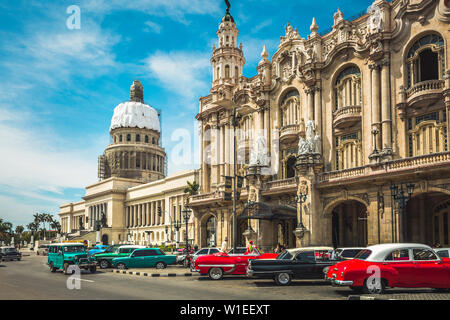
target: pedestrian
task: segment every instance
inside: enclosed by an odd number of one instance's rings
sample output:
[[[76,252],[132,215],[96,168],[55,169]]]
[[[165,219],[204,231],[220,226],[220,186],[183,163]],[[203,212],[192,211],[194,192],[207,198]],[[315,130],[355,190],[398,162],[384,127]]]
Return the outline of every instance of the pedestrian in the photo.
[[[221,247],[221,251],[225,253],[229,250],[227,250],[228,248],[228,241],[227,237],[225,237],[223,242],[222,243]]]
[[[196,243],[194,246],[194,252],[197,252],[198,250],[198,246]]]
[[[247,252],[245,253],[250,254],[252,253],[254,248],[253,246],[253,242],[254,241],[250,240],[248,245],[247,248]]]
[[[281,247],[280,243],[277,243],[277,245],[274,251],[274,253],[278,253],[277,254],[281,253],[282,250]]]
[[[288,249],[288,247],[287,243],[284,243],[282,247],[282,249],[283,251]]]

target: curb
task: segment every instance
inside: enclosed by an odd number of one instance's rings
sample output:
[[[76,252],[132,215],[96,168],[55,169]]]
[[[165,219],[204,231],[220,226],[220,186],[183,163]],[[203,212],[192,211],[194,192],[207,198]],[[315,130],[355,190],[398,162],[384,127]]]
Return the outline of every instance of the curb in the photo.
[[[348,300],[385,300],[383,301],[390,300],[397,300],[395,299],[384,298],[371,296],[366,296],[350,295],[349,297],[348,295]]]
[[[132,271],[120,270],[113,270],[115,269],[111,270],[112,273],[125,274],[138,276],[151,277],[185,277],[200,276],[199,274],[187,273],[183,273],[179,274],[175,273],[149,273]]]

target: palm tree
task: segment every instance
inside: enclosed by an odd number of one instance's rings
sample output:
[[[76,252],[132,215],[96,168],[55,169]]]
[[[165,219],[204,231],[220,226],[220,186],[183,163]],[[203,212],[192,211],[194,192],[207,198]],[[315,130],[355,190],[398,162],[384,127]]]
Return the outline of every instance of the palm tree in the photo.
[[[24,227],[20,225],[18,226],[16,226],[15,231],[15,233],[19,235],[19,241],[21,241],[23,230],[24,232]]]
[[[198,194],[199,186],[199,184],[195,181],[191,182],[187,181],[187,185],[185,189],[184,188],[184,193],[189,194],[187,195],[192,196]]]
[[[9,238],[12,233],[12,227],[13,227],[12,223],[4,221],[4,220],[0,218],[0,239],[4,241],[5,241]]]

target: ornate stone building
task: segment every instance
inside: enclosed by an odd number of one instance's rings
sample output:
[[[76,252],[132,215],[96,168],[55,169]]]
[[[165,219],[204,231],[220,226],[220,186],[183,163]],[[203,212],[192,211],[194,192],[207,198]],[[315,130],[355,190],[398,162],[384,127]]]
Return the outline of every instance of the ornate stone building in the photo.
[[[188,199],[195,214],[196,241],[203,247],[213,241],[220,243],[226,235],[232,241],[232,202],[225,200],[225,176],[239,175],[246,177],[237,205],[237,243],[244,246],[249,237],[267,251],[278,243],[287,243],[290,247],[312,245],[359,246],[404,240],[432,244],[450,245],[450,155],[448,143],[450,97],[449,40],[450,4],[447,0],[376,0],[364,16],[347,20],[338,8],[331,31],[321,34],[313,17],[310,34],[305,40],[289,23],[271,60],[264,46],[255,77],[248,78],[241,75],[245,61],[241,45],[237,47],[239,31],[228,9],[217,30],[219,41],[212,54],[213,81],[209,95],[200,98],[200,110],[196,117],[200,126],[201,152],[201,193]],[[233,119],[236,119],[236,149],[233,142]],[[407,196],[405,202],[400,202],[402,194]],[[234,171],[234,153],[238,161]],[[409,202],[407,191],[412,191]]]
[[[165,152],[160,143],[161,128],[158,111],[143,102],[143,85],[136,79],[131,86],[130,101],[119,104],[114,110],[110,128],[111,142],[107,147],[103,156],[99,156],[99,182],[86,186],[86,193],[82,201],[61,205],[59,214],[62,232],[67,239],[79,239],[88,240],[92,243],[100,242],[105,244],[116,243],[133,243],[145,245],[154,245],[184,243],[187,229],[188,239],[194,239],[193,214],[187,225],[182,213],[185,207],[186,198],[185,189],[188,181],[198,181],[198,170],[191,170],[176,173],[170,176],[165,177]],[[177,223],[179,228],[174,228]]]

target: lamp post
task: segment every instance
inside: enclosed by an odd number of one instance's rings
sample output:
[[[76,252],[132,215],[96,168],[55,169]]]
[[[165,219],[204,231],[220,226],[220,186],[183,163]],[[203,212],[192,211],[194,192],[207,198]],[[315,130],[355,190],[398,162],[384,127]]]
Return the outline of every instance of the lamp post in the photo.
[[[169,226],[165,225],[165,247],[167,247],[168,237],[168,227]]]
[[[371,130],[372,135],[374,136],[373,141],[374,149],[372,154],[374,155],[379,153],[378,152],[376,144],[376,137],[379,133],[379,130],[376,128],[375,128]]]
[[[406,184],[405,189],[403,183],[399,186],[393,185],[390,187],[392,199],[396,202],[399,207],[401,215],[401,219],[400,242],[404,244],[405,240],[406,229],[405,212],[406,206],[409,200],[411,200],[415,185],[411,183]]]
[[[306,189],[304,192],[300,192],[296,197],[295,196],[296,202],[300,204],[300,209],[299,214],[300,212],[299,220],[300,220],[298,225],[294,233],[297,237],[302,238],[306,229],[303,224],[302,217],[302,204],[306,201],[308,193],[308,192]]]
[[[179,220],[175,220],[174,225],[174,227],[177,233],[176,246],[177,250],[179,246],[179,230],[181,227],[181,221]]]
[[[182,211],[186,226],[186,244],[185,248],[188,255],[189,254],[188,251],[188,221],[190,217],[190,211],[191,211],[188,205],[186,205],[184,210]]]

